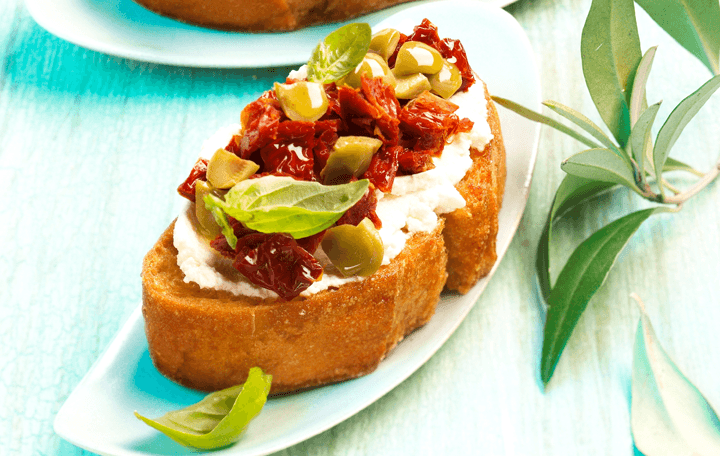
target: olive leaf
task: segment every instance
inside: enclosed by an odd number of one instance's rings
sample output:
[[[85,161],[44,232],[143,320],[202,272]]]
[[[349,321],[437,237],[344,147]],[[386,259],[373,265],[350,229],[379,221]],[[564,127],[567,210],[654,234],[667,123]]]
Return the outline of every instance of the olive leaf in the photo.
[[[542,233],[538,244],[536,256],[536,271],[542,297],[547,302],[552,286],[550,276],[549,246],[552,239],[552,229],[554,222],[575,207],[593,198],[615,186],[614,183],[591,180],[567,174],[564,178],[557,190]]]
[[[680,102],[674,109],[668,117],[659,132],[656,141],[653,152],[653,158],[656,177],[660,184],[662,171],[671,149],[686,126],[689,122],[698,112],[720,86],[720,74],[712,78],[704,84],[697,90]]]
[[[652,127],[658,111],[662,102],[658,102],[645,110],[634,125],[632,129],[629,141],[634,159],[636,162],[640,173],[641,179],[644,183],[644,158],[648,152],[652,147]]]
[[[633,438],[637,449],[647,456],[665,456],[688,455],[707,456],[720,454],[720,421],[716,413],[702,394],[683,374],[661,346],[646,312],[642,308],[635,339],[632,375],[631,424]]]
[[[205,197],[204,201],[207,209],[220,208],[228,215],[243,223],[248,228],[265,233],[284,232],[297,239],[313,235],[329,227],[334,223],[365,194],[370,183],[365,179],[341,185],[326,186],[317,182],[297,181],[291,177],[282,177],[270,175],[255,179],[248,179],[237,184],[226,194],[223,200],[212,194]]]
[[[567,173],[580,177],[593,180],[616,183],[627,187],[639,193],[640,193],[635,182],[635,175],[631,165],[613,151],[608,149],[590,149],[574,155],[565,160],[561,165],[561,169]]]
[[[600,127],[585,116],[577,111],[570,108],[555,101],[548,100],[543,102],[544,105],[556,112],[577,125],[587,132],[600,142],[600,143],[620,156],[620,157],[625,158],[625,153],[620,150],[612,141],[600,128]]]
[[[543,345],[541,359],[541,379],[546,386],[554,371],[562,352],[587,304],[604,281],[621,251],[643,222],[656,213],[669,211],[663,207],[635,211],[607,225],[593,234],[576,248],[561,271],[548,299],[549,307],[545,324]]]
[[[657,50],[657,46],[653,46],[646,51],[639,64],[634,79],[632,87],[632,92],[630,102],[630,114],[631,126],[634,127],[647,104],[646,99],[646,85],[655,55]]]
[[[663,172],[679,171],[683,171],[691,173],[698,176],[703,176],[703,174],[691,166],[680,161],[672,158],[673,157],[668,157],[663,167]]]
[[[626,145],[630,132],[629,106],[634,74],[642,57],[635,16],[633,0],[593,0],[582,32],[581,47],[583,72],[590,95],[603,120],[622,147]]]
[[[155,420],[144,417],[135,411],[136,417],[182,445],[202,449],[215,449],[229,445],[237,441],[251,420],[259,414],[267,399],[271,384],[272,376],[263,373],[260,368],[255,367],[250,369],[247,380],[243,385],[239,385],[210,394],[199,402],[183,409],[169,412]]]
[[[308,68],[308,82],[328,83],[337,81],[354,69],[364,58],[369,48],[372,34],[370,25],[366,23],[351,23],[339,28],[328,35],[314,50],[307,64]]]
[[[720,54],[720,34],[718,30],[720,22],[720,3],[716,0],[636,0],[639,5],[649,14],[652,19],[680,44],[697,58],[714,74],[720,74],[719,58]]]

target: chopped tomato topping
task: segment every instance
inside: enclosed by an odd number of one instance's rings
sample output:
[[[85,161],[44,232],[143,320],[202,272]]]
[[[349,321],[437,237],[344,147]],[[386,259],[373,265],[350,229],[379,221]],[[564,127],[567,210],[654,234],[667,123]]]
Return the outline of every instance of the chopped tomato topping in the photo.
[[[199,159],[195,164],[186,180],[177,188],[178,193],[192,202],[195,202],[195,184],[197,180],[207,181],[207,176],[206,178],[207,170],[208,160],[204,159]]]

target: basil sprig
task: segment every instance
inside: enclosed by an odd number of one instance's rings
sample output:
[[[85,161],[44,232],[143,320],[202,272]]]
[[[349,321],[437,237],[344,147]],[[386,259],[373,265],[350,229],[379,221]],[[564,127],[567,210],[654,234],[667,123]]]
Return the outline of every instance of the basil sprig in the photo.
[[[351,23],[332,32],[315,48],[307,64],[308,68],[308,82],[328,83],[337,81],[354,69],[357,65],[361,63],[369,48],[372,34],[369,24],[365,23]]]
[[[260,368],[255,367],[250,369],[247,381],[243,384],[210,394],[199,402],[183,409],[169,412],[156,419],[149,419],[135,412],[138,418],[182,445],[202,449],[215,449],[227,446],[237,441],[251,420],[259,414],[266,402],[271,384],[272,376],[263,373]]]
[[[590,147],[566,159],[560,167],[568,174],[558,189],[537,248],[536,269],[542,298],[549,307],[545,327],[540,370],[543,383],[548,383],[580,316],[605,279],[619,254],[642,223],[654,214],[679,210],[680,206],[720,175],[720,162],[707,173],[701,173],[668,155],[683,129],[720,86],[720,69],[717,62],[720,49],[720,7],[714,2],[671,0],[636,0],[658,24],[708,67],[716,75],[679,103],[667,118],[653,141],[652,130],[660,103],[648,106],[645,89],[656,50],[654,46],[642,55],[632,0],[593,0],[582,34],[581,44],[583,73],[594,104],[611,134],[607,134],[587,117],[557,102],[547,100],[544,105],[575,125],[569,126],[505,99],[492,97],[497,103],[531,120],[546,124]],[[573,207],[582,204],[618,185],[625,187],[651,202],[669,205],[633,212],[600,229],[575,248],[553,285],[550,274],[550,248],[554,223]],[[685,171],[701,178],[686,190],[676,189],[662,177],[668,171]]]
[[[242,181],[233,187],[225,196],[223,200],[213,195],[206,196],[204,201],[207,208],[217,214],[218,209],[241,222],[248,228],[265,233],[284,232],[298,239],[313,235],[329,227],[334,223],[365,194],[370,183],[365,179],[341,185],[326,186],[316,182],[298,181],[290,177],[265,176],[260,178]],[[229,244],[234,248],[233,244],[223,229]]]

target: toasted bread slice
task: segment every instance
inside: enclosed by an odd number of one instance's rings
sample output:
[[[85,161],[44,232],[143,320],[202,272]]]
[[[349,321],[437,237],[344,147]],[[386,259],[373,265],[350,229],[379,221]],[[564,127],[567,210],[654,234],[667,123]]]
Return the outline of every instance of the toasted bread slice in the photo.
[[[430,320],[444,286],[465,294],[480,277],[487,274],[496,260],[495,241],[505,176],[504,148],[496,111],[486,91],[489,121],[494,138],[482,151],[472,150],[473,165],[457,187],[467,202],[467,206],[441,219],[435,231],[414,234],[399,255],[369,278],[289,301],[249,298],[184,282],[184,276],[177,264],[177,251],[173,245],[173,224],[168,228],[145,258],[143,266],[143,312],[150,354],[159,371],[176,382],[195,389],[211,391],[242,383],[251,367],[257,366],[273,375],[271,394],[288,392],[357,377],[372,372],[387,354],[403,337]]]

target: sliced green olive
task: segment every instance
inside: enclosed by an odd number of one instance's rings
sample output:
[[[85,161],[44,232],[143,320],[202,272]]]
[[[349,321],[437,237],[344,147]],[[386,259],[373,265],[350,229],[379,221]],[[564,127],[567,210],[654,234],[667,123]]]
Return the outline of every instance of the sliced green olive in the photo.
[[[397,78],[397,84],[395,90],[395,94],[398,99],[411,99],[416,97],[425,91],[430,90],[432,87],[427,77],[421,73],[417,73],[412,75],[400,77]]]
[[[393,70],[396,77],[416,73],[433,74],[438,72],[442,67],[443,60],[441,54],[435,49],[423,43],[414,41],[408,41],[403,44],[398,53],[395,66]]]
[[[358,177],[362,175],[368,168],[373,156],[379,149],[382,145],[382,141],[376,138],[359,136],[346,136],[338,138],[335,144],[333,150],[329,156],[327,163],[321,172],[321,177],[325,185],[334,185],[349,182],[352,176]]]
[[[322,84],[304,81],[300,81],[292,84],[283,84],[275,83],[275,93],[285,114],[292,120],[313,122],[321,118],[328,109],[329,103]]]
[[[361,83],[361,76],[368,78],[382,77],[386,84],[395,87],[395,78],[384,59],[380,56],[372,53],[368,53],[360,64],[350,73],[343,78],[340,83],[356,88],[360,87]]]
[[[400,40],[400,32],[394,29],[388,28],[380,31],[372,35],[371,41],[369,49],[378,54],[386,61],[395,50]]]
[[[234,154],[223,149],[218,149],[209,162],[207,168],[207,179],[213,187],[221,189],[229,189],[239,182],[243,181],[258,171],[259,167],[256,163],[251,161],[242,159]]]
[[[384,252],[383,242],[378,231],[369,219],[365,218],[356,227],[348,224],[332,227],[326,232],[321,243],[323,250],[336,268],[346,277],[357,275],[366,277],[371,275],[379,269],[382,263]]]
[[[205,208],[204,197],[213,193],[213,189],[209,183],[198,179],[195,183],[195,214],[199,225],[200,231],[205,237],[213,239],[221,233],[221,228],[215,221],[214,217],[210,211]]]
[[[428,78],[432,88],[432,92],[437,94],[446,99],[450,98],[462,85],[462,77],[459,70],[454,64],[444,60],[443,65],[440,71],[432,75]]]

